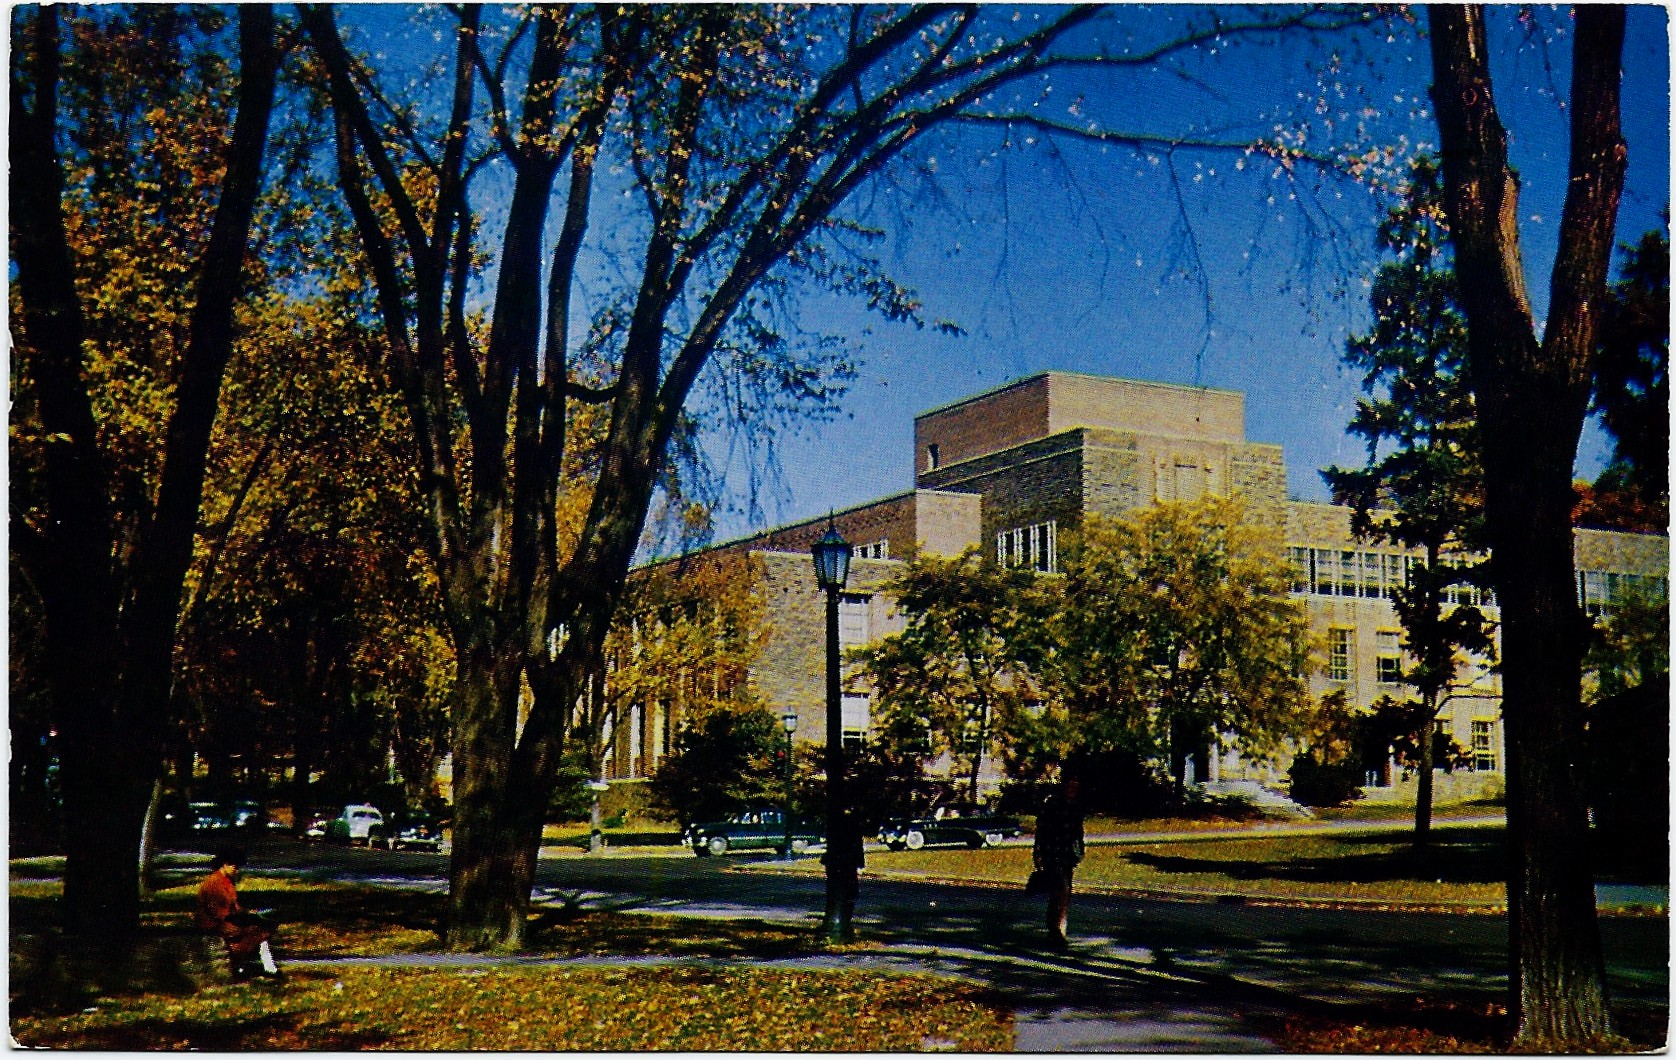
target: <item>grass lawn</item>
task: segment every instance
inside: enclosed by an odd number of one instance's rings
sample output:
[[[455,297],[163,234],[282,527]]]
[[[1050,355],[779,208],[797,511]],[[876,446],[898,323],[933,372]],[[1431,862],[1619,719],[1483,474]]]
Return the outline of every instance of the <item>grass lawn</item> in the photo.
[[[101,1049],[316,1050],[383,1049],[437,1051],[473,1050],[612,1051],[648,1050],[915,1051],[934,1048],[964,1051],[1008,1051],[1014,1043],[1010,1015],[987,1002],[979,990],[921,977],[832,971],[665,968],[402,969],[304,970],[278,986],[247,984],[212,987],[186,998],[151,995],[104,1001],[94,1010],[66,1016],[13,1017],[11,1032],[24,1047]]]
[[[293,965],[284,984],[215,982],[195,990],[176,975],[92,988],[36,972],[30,961],[50,944],[57,882],[20,881],[11,887],[11,1034],[26,1047],[95,1049],[322,1050],[599,1050],[1008,1051],[1013,1043],[1011,1010],[979,987],[920,976],[750,968],[749,959],[808,955],[825,951],[812,932],[763,922],[683,920],[544,909],[533,922],[531,954],[561,957],[595,955],[706,957],[741,960],[739,968],[312,968]],[[430,953],[438,948],[442,896],[251,876],[239,886],[247,907],[273,909],[282,925],[277,948],[281,961]],[[142,931],[151,940],[188,931],[195,881],[161,890],[146,903]]]
[[[1414,852],[1404,834],[1365,835],[1231,836],[1152,844],[1090,845],[1076,876],[1078,886],[1174,892],[1190,896],[1268,898],[1314,901],[1358,901],[1428,905],[1504,902],[1501,828],[1454,828],[1434,827],[1432,849]],[[1022,885],[1031,868],[1031,851],[1023,846],[984,850],[933,850],[868,853],[868,872],[898,872]]]

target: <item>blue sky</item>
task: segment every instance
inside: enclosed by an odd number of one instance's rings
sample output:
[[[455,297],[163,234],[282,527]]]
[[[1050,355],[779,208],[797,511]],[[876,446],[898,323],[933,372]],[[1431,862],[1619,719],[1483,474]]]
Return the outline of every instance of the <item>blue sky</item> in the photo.
[[[815,298],[804,307],[807,327],[842,337],[859,362],[859,373],[836,420],[806,424],[778,439],[781,486],[763,497],[759,519],[747,513],[739,463],[729,468],[729,502],[716,527],[723,538],[907,489],[912,483],[912,420],[915,413],[1020,376],[1053,369],[1232,388],[1246,392],[1248,438],[1284,445],[1292,492],[1307,499],[1327,499],[1317,468],[1361,461],[1360,443],[1343,434],[1361,382],[1338,363],[1345,335],[1366,325],[1363,280],[1374,273],[1370,234],[1386,201],[1343,181],[1320,184],[1314,203],[1341,227],[1331,241],[1308,233],[1291,188],[1222,153],[1178,154],[1176,169],[1203,268],[1185,277],[1182,228],[1165,161],[1066,143],[1057,159],[1043,140],[998,151],[993,133],[951,132],[928,149],[953,211],[912,201],[872,206],[872,216],[891,229],[883,256],[896,278],[919,292],[929,318],[954,320],[964,336],[883,323],[839,299]],[[1183,120],[1236,137],[1311,115],[1325,85],[1333,110],[1377,109],[1370,138],[1423,147],[1436,139],[1425,96],[1431,78],[1428,48],[1415,25],[1344,61],[1342,76],[1321,73],[1332,45],[1304,39],[1195,59],[1186,75],[1157,73],[1074,86],[1088,96],[1087,109],[1123,127],[1178,127]],[[1520,215],[1529,280],[1540,320],[1564,192],[1567,125],[1563,106],[1570,55],[1564,10],[1541,15],[1563,32],[1540,49],[1517,32],[1515,8],[1493,11],[1495,88],[1524,186]],[[1632,8],[1625,54],[1624,125],[1630,152],[1629,186],[1620,212],[1620,242],[1657,226],[1668,201],[1668,33],[1663,8]],[[1608,448],[1598,432],[1585,437],[1578,470],[1592,478]]]
[[[859,370],[835,416],[798,421],[776,435],[772,456],[779,473],[761,490],[764,450],[745,455],[718,429],[707,439],[724,483],[715,531],[723,539],[910,489],[914,414],[1018,377],[1055,369],[1243,390],[1249,439],[1283,445],[1294,495],[1326,500],[1318,469],[1361,462],[1361,444],[1344,434],[1361,382],[1338,361],[1346,336],[1366,327],[1366,288],[1378,264],[1372,233],[1389,200],[1365,184],[1301,169],[1295,180],[1274,176],[1272,163],[1224,150],[1140,151],[1015,131],[960,126],[941,130],[839,211],[886,233],[876,251],[890,276],[918,293],[927,319],[954,321],[963,334],[883,322],[843,296],[809,291],[796,302],[802,328],[842,344]],[[1327,154],[1389,145],[1402,160],[1437,138],[1426,95],[1432,73],[1422,14],[1413,21],[1332,36],[1290,33],[1202,48],[1162,66],[1056,74],[1043,113],[1076,114],[1107,129],[1238,143],[1305,134],[1309,149]],[[1569,8],[1536,9],[1527,33],[1520,7],[1491,7],[1492,59],[1498,102],[1524,184],[1520,217],[1530,290],[1540,320],[1565,188]],[[1632,7],[1625,51],[1623,118],[1631,165],[1619,222],[1620,242],[1663,224],[1669,185],[1669,27],[1663,7]],[[454,19],[441,9],[350,4],[343,20],[360,31],[397,98],[444,100]],[[574,318],[578,329],[629,276],[644,225],[629,197],[601,193]],[[1074,48],[1120,51],[1167,38],[1206,7],[1117,5]],[[478,200],[491,242],[508,185],[504,166],[481,183]],[[1051,17],[1054,8],[994,6],[983,18],[1016,26]],[[1595,430],[1585,435],[1578,473],[1593,478],[1607,455],[1607,441]],[[1244,18],[1236,8],[1216,8],[1224,20]]]

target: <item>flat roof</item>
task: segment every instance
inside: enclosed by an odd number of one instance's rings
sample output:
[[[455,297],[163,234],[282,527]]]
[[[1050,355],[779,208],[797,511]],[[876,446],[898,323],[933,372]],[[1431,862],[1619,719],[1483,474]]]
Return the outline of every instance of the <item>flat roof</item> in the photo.
[[[699,556],[709,552],[750,543],[771,535],[819,522],[819,515],[809,517],[777,525],[725,540],[712,543],[691,551],[648,561],[642,569],[685,558]],[[923,494],[942,496],[967,497],[978,498],[978,494],[967,491],[924,488],[915,488],[878,498],[841,509],[832,509],[828,516],[845,515]]]
[[[939,405],[916,414],[915,421],[1034,382],[1055,377],[1121,383],[1135,386],[1184,391],[1215,393],[1243,396],[1243,391],[1233,389],[1187,384],[1180,384],[1067,371],[1049,370],[1016,378],[988,389]]]

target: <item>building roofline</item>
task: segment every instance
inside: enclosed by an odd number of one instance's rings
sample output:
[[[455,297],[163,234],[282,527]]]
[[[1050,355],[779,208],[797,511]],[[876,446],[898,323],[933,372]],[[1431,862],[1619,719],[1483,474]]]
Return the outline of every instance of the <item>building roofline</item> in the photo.
[[[1239,390],[1188,384],[1179,384],[1069,371],[1047,370],[1016,378],[979,392],[931,408],[914,415],[916,421],[1038,381],[1055,377],[1125,383],[1135,386],[1160,389],[1225,394],[1243,397],[1245,392]]]
[[[635,569],[644,570],[682,559],[696,557],[724,549],[747,545],[766,537],[818,522],[819,516],[815,515],[807,518],[795,520],[710,544],[690,552],[657,558]],[[831,510],[830,516],[845,515],[923,494],[942,496],[978,498],[978,494],[965,491],[930,488],[912,488],[844,508]]]

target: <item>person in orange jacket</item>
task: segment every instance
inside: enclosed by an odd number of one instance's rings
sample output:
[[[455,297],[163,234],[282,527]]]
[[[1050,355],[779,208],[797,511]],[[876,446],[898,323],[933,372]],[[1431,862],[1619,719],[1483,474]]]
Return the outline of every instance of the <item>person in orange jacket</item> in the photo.
[[[238,981],[260,975],[276,979],[280,974],[269,943],[273,933],[271,925],[261,917],[244,911],[240,905],[234,881],[244,861],[243,851],[231,850],[216,855],[212,863],[212,873],[198,886],[196,920],[199,929],[222,939],[228,949],[233,977]]]

